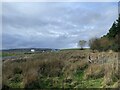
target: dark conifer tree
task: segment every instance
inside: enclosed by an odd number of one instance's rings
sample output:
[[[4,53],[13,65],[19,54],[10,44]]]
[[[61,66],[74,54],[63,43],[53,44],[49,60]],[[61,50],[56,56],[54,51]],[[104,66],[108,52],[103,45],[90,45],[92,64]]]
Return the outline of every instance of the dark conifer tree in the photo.
[[[120,34],[120,13],[117,21],[117,34]]]
[[[107,35],[107,36],[109,39],[114,38],[115,38],[115,37],[117,33],[117,26],[115,21],[110,29],[108,34]]]

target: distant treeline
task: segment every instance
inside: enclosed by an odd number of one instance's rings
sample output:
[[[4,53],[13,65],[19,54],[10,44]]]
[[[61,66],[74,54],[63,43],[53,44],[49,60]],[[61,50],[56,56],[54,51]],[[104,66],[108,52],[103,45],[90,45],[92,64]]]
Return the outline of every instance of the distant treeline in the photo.
[[[120,42],[119,38],[120,34],[120,13],[118,19],[114,22],[111,28],[110,28],[108,33],[100,38],[93,38],[89,41],[89,45],[92,50],[105,51],[109,50],[118,51],[116,52],[120,51]]]
[[[31,52],[32,49],[36,50],[34,51],[36,52],[47,51],[51,51],[55,50],[53,51],[57,50],[56,51],[60,49],[55,49],[47,48],[20,48],[18,49],[10,49],[2,50],[2,52]]]

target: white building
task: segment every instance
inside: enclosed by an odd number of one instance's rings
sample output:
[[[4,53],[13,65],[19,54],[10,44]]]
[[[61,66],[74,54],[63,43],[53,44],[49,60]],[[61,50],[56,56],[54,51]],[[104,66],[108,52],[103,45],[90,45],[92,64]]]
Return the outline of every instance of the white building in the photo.
[[[31,49],[31,52],[35,52],[35,50],[33,49]]]

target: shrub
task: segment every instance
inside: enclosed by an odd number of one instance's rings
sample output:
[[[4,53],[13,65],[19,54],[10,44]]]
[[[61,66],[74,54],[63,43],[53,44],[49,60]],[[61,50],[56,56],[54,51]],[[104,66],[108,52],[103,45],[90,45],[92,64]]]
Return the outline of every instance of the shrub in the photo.
[[[24,77],[23,80],[24,86],[26,86],[36,81],[37,81],[38,77],[38,75],[37,70],[36,70],[33,68],[30,69],[24,73]]]
[[[35,89],[38,88],[41,88],[39,84],[39,83],[38,79],[37,81],[34,81],[26,83],[25,88],[29,89],[28,88],[34,89],[33,88]]]
[[[93,38],[89,40],[89,45],[92,50],[97,50],[99,45],[100,45],[99,39],[97,38]]]
[[[39,63],[39,68],[38,73],[44,76],[54,77],[58,77],[62,75],[62,70],[64,65],[63,61],[59,60],[49,60],[51,61],[47,61]]]
[[[105,51],[109,50],[110,49],[115,50],[113,51],[118,51],[118,47],[117,43],[114,42],[114,40],[109,40],[108,38],[104,37],[100,38],[94,38],[90,40],[89,41],[89,45],[92,50]]]
[[[23,81],[22,80],[22,76],[19,74],[15,74],[13,78],[12,77],[11,82],[15,82],[15,83]]]
[[[18,67],[16,67],[15,69],[14,67],[13,73],[16,74],[21,74],[22,73],[22,69]]]

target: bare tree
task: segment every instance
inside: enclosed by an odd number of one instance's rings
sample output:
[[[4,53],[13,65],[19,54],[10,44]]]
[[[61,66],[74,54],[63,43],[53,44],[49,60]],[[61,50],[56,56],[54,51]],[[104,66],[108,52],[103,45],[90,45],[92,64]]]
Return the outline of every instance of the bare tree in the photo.
[[[95,37],[93,39],[92,37],[89,41],[89,45],[91,50],[92,48],[93,52],[96,50],[100,50],[101,46],[101,44],[99,38]]]
[[[86,44],[86,41],[84,40],[80,40],[78,44],[81,48],[82,50],[83,48]]]

